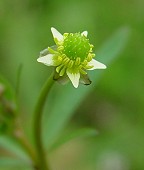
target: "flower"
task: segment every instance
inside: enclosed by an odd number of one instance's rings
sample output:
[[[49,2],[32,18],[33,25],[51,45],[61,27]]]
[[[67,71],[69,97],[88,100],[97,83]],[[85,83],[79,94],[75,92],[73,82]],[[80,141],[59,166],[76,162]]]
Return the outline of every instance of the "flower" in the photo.
[[[55,72],[54,79],[60,81],[58,82],[65,83],[69,78],[75,88],[79,87],[79,82],[83,82],[82,83],[87,85],[91,84],[91,82],[88,77],[87,74],[86,70],[103,69],[107,68],[106,67],[105,65],[94,59],[95,54],[92,51],[93,45],[89,43],[89,39],[87,37],[88,32],[86,31],[85,31],[81,33],[64,33],[63,35],[56,30],[56,29],[52,27],[51,30],[54,40],[56,44],[55,46],[49,47],[41,52],[40,53],[40,57],[36,60],[39,62],[44,64],[48,66],[54,66],[55,68]]]

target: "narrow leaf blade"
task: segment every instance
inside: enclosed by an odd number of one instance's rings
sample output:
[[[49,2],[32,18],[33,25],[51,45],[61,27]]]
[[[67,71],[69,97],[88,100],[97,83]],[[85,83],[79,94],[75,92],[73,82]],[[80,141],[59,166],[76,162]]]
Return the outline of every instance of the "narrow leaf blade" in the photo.
[[[93,137],[97,135],[98,133],[95,129],[89,128],[81,128],[83,129],[74,130],[73,132],[69,132],[69,134],[64,135],[66,136],[61,136],[61,138],[57,140],[57,141],[53,146],[52,144],[51,150],[55,149],[66,143],[70,141],[78,138]]]

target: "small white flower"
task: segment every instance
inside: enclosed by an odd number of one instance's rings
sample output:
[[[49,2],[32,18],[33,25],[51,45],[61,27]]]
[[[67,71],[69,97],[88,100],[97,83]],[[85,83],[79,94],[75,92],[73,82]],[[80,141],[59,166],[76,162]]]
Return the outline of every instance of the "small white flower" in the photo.
[[[69,78],[75,88],[79,87],[79,82],[81,82],[86,85],[91,84],[91,82],[88,77],[87,74],[86,70],[103,69],[107,68],[106,67],[103,63],[101,63],[93,58],[95,55],[92,51],[93,45],[89,44],[89,39],[87,39],[88,32],[86,31],[85,31],[81,33],[64,33],[63,35],[56,30],[56,29],[52,27],[51,29],[53,36],[54,40],[56,44],[55,46],[49,47],[41,52],[40,53],[40,57],[36,60],[48,66],[54,66],[55,68],[55,72],[54,79],[64,84],[68,79]]]

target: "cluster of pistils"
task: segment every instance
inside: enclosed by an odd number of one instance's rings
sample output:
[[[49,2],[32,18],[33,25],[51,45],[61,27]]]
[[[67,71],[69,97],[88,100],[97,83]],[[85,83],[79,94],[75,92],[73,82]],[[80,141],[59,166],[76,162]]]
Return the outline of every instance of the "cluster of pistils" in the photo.
[[[94,56],[94,54],[92,54],[92,51],[93,45],[89,44],[89,40],[85,37],[79,33],[73,34],[74,33],[67,34],[69,33],[65,33],[63,36],[64,38],[63,43],[60,44],[60,46],[57,42],[58,48],[57,46],[57,51],[62,58],[61,64],[56,68],[56,72],[59,73],[60,76],[63,76],[65,73],[67,69],[71,69],[71,71],[76,72],[76,71],[81,73],[82,74],[88,74],[83,70],[90,69],[94,66],[88,66],[88,62],[91,61]],[[53,52],[54,54],[54,51],[50,51]],[[83,47],[83,52],[82,50]]]

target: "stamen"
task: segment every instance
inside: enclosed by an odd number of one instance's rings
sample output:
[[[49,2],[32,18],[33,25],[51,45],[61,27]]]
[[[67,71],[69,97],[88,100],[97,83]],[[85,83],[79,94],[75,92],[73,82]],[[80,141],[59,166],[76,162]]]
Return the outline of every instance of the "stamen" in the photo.
[[[61,52],[64,48],[64,46],[60,45],[62,46],[60,46],[56,49],[59,49],[57,50]]]
[[[89,66],[87,65],[83,67],[86,69],[90,69],[94,67],[95,66]]]
[[[78,68],[80,69],[84,66],[81,65],[80,64]]]
[[[81,61],[80,57],[77,57],[75,63],[75,65],[79,65]]]
[[[63,59],[67,57],[65,54],[62,54],[62,57]]]
[[[90,46],[92,49],[94,47],[91,43]]]
[[[70,33],[65,33],[63,35],[65,39],[69,34]]]
[[[61,70],[59,74],[61,76],[63,76],[64,75],[66,70],[66,66],[64,66]]]
[[[71,68],[73,66],[74,62],[73,60],[70,60],[67,66],[69,68]]]
[[[62,61],[62,57],[60,56],[59,55],[57,59],[60,63]]]
[[[92,54],[89,53],[87,57],[87,61],[90,62],[91,61],[93,57]]]
[[[91,53],[93,59],[95,56],[94,52],[92,55]]]
[[[83,61],[83,65],[86,66],[88,62],[86,59]]]
[[[56,56],[55,55],[54,60],[55,65],[60,65],[62,62],[62,57],[60,56]]]
[[[48,51],[52,54],[58,54],[58,52],[49,47],[48,46]]]
[[[56,71],[58,74],[63,66],[63,64],[62,64],[56,68]]]
[[[66,65],[70,60],[68,57],[63,60],[63,64]]]

